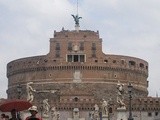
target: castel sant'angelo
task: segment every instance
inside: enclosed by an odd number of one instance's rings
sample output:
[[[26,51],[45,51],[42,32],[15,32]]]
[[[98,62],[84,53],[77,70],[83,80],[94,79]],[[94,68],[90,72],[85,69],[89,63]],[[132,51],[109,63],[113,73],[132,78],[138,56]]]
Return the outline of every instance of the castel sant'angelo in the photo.
[[[96,104],[100,107],[103,100],[109,101],[109,105],[108,109],[112,116],[115,116],[114,111],[118,110],[117,109],[117,84],[119,83],[123,84],[124,90],[124,98],[126,106],[126,110],[128,110],[128,84],[131,83],[133,87],[132,98],[134,98],[132,104],[138,104],[137,106],[133,106],[132,111],[139,111],[139,103],[140,97],[141,99],[142,105],[145,104],[145,98],[147,101],[148,89],[148,80],[147,82],[148,74],[148,63],[144,60],[130,56],[116,55],[111,54],[103,53],[102,48],[102,39],[100,36],[98,31],[85,30],[81,30],[79,26],[79,21],[80,17],[72,15],[75,21],[75,30],[67,30],[63,29],[59,32],[55,31],[54,32],[53,38],[50,38],[50,50],[48,54],[44,55],[37,56],[18,59],[10,62],[7,66],[8,88],[7,92],[8,96],[8,99],[12,99],[18,96],[22,99],[27,99],[33,104],[37,106],[39,110],[44,108],[41,108],[43,100],[47,99],[51,109],[54,105],[56,111],[59,111],[60,117],[61,120],[65,120],[73,118],[72,112],[77,110],[79,113],[79,118],[89,119],[89,115],[91,111],[94,111],[94,105]],[[20,96],[18,92],[15,92],[19,84],[22,89]],[[144,106],[141,111],[149,110],[149,106]],[[32,95],[30,99],[29,98],[28,92]],[[156,100],[152,98],[153,105]],[[28,91],[28,87],[33,89]],[[138,101],[134,103],[134,99]],[[159,108],[155,109],[159,111]]]

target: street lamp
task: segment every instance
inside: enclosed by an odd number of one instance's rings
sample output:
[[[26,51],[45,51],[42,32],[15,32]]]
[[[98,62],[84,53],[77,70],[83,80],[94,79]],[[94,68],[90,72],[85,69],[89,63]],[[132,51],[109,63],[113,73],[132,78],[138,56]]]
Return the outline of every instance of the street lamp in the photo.
[[[18,98],[19,99],[20,99],[22,91],[22,87],[19,83],[17,86]],[[20,112],[17,112],[17,118],[20,118]]]
[[[132,116],[132,104],[131,103],[132,97],[131,93],[132,95],[132,89],[133,87],[130,82],[128,86],[129,100],[129,116],[128,120],[134,120]]]
[[[108,102],[108,120],[112,119],[111,118],[112,110],[113,101],[111,97],[110,100]]]
[[[102,120],[102,112],[99,112],[100,120]]]
[[[18,99],[20,99],[22,91],[22,87],[19,83],[18,85],[17,88],[18,95]]]

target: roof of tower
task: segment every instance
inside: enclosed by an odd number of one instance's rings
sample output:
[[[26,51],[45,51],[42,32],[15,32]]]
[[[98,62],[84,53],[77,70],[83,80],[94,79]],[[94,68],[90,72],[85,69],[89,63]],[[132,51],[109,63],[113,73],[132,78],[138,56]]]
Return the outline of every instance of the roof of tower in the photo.
[[[86,30],[79,30],[79,32],[78,32],[75,30],[64,30],[63,28],[63,30],[59,32],[55,31],[54,32],[54,38],[60,38],[67,37],[71,37],[76,36],[77,38],[80,37],[81,39],[81,37],[85,38],[88,37],[92,37],[93,38],[94,37],[99,38],[99,31],[94,32],[96,31]]]

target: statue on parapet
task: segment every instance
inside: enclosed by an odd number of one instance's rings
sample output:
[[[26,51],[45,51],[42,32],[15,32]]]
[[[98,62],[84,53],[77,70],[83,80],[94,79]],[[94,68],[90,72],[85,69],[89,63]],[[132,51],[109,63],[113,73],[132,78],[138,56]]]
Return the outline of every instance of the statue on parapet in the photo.
[[[99,118],[99,107],[96,103],[94,106],[94,107],[93,120],[98,120]]]
[[[33,92],[36,92],[36,90],[32,88],[31,84],[33,84],[33,82],[29,82],[29,84],[28,82],[26,86],[27,96],[27,101],[31,102],[35,99],[34,98]]]
[[[102,116],[108,116],[108,101],[107,101],[103,99],[102,104]]]
[[[125,107],[124,98],[124,87],[123,89],[124,84],[121,84],[118,80],[117,89],[118,89],[117,102],[120,108],[123,107]]]
[[[60,114],[57,110],[56,112],[56,107],[54,105],[51,109],[51,120],[59,120],[60,118]]]
[[[94,111],[99,111],[99,107],[96,103],[94,106]]]
[[[78,28],[79,26],[79,19],[82,19],[82,17],[79,17],[78,14],[76,15],[72,15],[73,19],[74,17],[75,24]]]
[[[50,106],[48,102],[48,99],[44,99],[43,102],[43,115],[44,117],[48,117],[49,115]]]

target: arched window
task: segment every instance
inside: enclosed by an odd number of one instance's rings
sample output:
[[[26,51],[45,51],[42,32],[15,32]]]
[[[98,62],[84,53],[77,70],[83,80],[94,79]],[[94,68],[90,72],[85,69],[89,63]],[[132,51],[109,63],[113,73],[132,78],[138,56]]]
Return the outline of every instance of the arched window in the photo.
[[[75,97],[74,100],[76,102],[79,100],[78,97]]]

